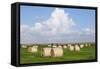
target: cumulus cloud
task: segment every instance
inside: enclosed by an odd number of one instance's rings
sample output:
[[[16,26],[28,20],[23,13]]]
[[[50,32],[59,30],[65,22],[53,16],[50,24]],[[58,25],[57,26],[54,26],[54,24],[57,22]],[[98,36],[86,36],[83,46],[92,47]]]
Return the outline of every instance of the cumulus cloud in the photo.
[[[33,25],[29,26],[31,25],[21,25],[21,42],[24,43],[30,43],[37,42],[41,43],[41,42],[45,43],[46,41],[46,43],[51,42],[49,43],[54,42],[64,42],[68,41],[66,42],[70,41],[68,42],[75,41],[79,41],[83,40],[84,41],[85,39],[85,42],[88,37],[89,36],[80,36],[82,35],[86,34],[84,35],[90,34],[94,32],[94,31],[90,29],[92,28],[83,28],[83,30],[79,31],[74,29],[73,27],[77,26],[76,25],[76,24],[67,12],[63,11],[65,10],[61,8],[55,8],[57,9],[53,9],[55,10],[53,11],[48,19],[44,21],[33,23]]]
[[[73,27],[75,24],[72,19],[67,12],[66,14],[63,8],[62,10],[61,8],[59,9],[60,8],[56,8],[51,14],[50,18],[47,20],[40,23],[35,23],[34,27],[33,25],[31,29],[33,32],[37,32],[42,35],[47,36],[56,35],[61,34],[59,35],[63,34],[66,34],[71,32],[72,25]]]

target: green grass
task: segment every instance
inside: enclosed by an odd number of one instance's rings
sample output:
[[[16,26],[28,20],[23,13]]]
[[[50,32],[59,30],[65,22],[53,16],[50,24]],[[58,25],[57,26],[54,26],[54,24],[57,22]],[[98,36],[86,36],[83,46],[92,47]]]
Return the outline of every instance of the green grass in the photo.
[[[23,64],[32,63],[36,63],[49,62],[55,62],[66,61],[70,61],[83,60],[91,60],[95,59],[95,46],[87,47],[82,48],[79,52],[72,51],[72,52],[67,49],[64,49],[64,56],[60,57],[45,57],[41,56],[41,52],[42,54],[41,50],[42,48],[46,46],[47,45],[43,46],[39,46],[38,51],[37,53],[30,53],[27,51],[27,47],[25,50],[24,48],[20,48],[20,63]]]

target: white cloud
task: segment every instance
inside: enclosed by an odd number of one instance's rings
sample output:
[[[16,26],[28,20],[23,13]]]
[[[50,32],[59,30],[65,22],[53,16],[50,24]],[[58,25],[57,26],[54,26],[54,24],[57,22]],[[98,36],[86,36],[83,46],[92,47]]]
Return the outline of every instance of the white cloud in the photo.
[[[92,31],[93,35],[94,34],[93,32],[95,31],[90,28],[84,28],[81,30],[76,29],[78,28],[74,29],[73,27],[77,27],[73,20],[66,11],[66,14],[64,10],[65,9],[57,8],[51,13],[51,14],[49,18],[47,20],[35,23],[32,24],[35,24],[31,26],[29,25],[21,25],[21,43],[27,43],[40,42],[38,43],[45,42],[43,43],[48,42],[46,43],[51,42],[64,42],[68,41],[66,42],[70,41],[68,42],[75,41],[84,41],[88,40],[86,41],[91,41],[92,36],[90,37]],[[89,40],[86,39],[88,39],[89,37]]]
[[[37,32],[42,35],[47,36],[52,36],[50,35],[54,36],[52,35],[65,34],[72,32],[71,31],[72,26],[75,25],[72,19],[72,18],[69,17],[68,13],[64,13],[66,12],[64,10],[60,8],[61,9],[57,8],[51,13],[51,14],[50,18],[47,20],[40,23],[35,23],[35,25],[30,29],[34,32]]]

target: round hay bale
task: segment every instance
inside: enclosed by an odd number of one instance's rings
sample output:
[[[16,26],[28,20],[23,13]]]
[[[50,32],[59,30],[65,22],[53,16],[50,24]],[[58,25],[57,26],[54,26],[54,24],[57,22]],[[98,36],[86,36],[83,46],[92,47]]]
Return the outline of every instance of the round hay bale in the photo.
[[[57,47],[62,48],[62,46],[60,45]]]
[[[34,46],[38,48],[38,45]]]
[[[81,43],[80,48],[83,48],[85,46],[82,44]]]
[[[80,51],[80,47],[77,45],[75,45],[75,51]]]
[[[54,57],[59,57],[63,56],[63,49],[61,48],[52,48],[51,51],[51,56]]]
[[[34,45],[32,46],[38,48],[38,45]]]
[[[51,56],[51,48],[43,48],[43,51],[42,56],[49,57],[47,56]]]
[[[88,47],[88,44],[85,44],[86,47]]]
[[[54,48],[58,46],[54,45],[51,47],[55,47]]]
[[[50,45],[47,46],[50,47],[51,47],[51,43]]]
[[[66,44],[65,46],[64,44],[63,48],[67,48]]]
[[[23,48],[27,48],[27,46],[25,45],[20,46]]]
[[[33,47],[35,46],[31,47],[28,47],[28,52],[34,53],[38,51],[37,47]]]
[[[72,51],[74,51],[74,46],[69,46],[69,50]]]
[[[69,44],[68,43],[68,47],[73,45]]]

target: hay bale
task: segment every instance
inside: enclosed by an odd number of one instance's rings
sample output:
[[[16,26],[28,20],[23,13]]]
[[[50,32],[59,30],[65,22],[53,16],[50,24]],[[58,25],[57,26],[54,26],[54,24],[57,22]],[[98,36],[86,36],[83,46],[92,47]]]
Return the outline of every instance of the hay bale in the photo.
[[[34,46],[38,48],[39,46],[38,45]]]
[[[73,46],[70,44],[68,44],[68,47]]]
[[[88,47],[88,44],[85,44],[86,47]]]
[[[55,47],[54,48],[58,46],[54,45],[51,47]]]
[[[65,46],[64,44],[63,48],[67,48],[66,44]]]
[[[72,51],[74,51],[74,46],[69,46],[69,50]]]
[[[63,56],[63,49],[61,48],[52,48],[51,51],[51,56],[54,57],[59,57]]]
[[[38,48],[33,46],[34,47],[28,47],[28,52],[34,53],[38,51]]]
[[[62,46],[60,45],[57,47],[62,48]]]
[[[51,47],[51,43],[50,45],[47,46],[50,47]]]
[[[43,48],[43,51],[42,56],[49,57],[47,56],[51,56],[51,48]]]
[[[85,46],[82,44],[81,43],[80,48],[83,48]]]
[[[27,48],[27,46],[25,45],[20,46],[23,48]]]
[[[34,45],[32,46],[38,48],[38,45]]]
[[[75,45],[75,51],[80,51],[80,47],[77,45]]]

